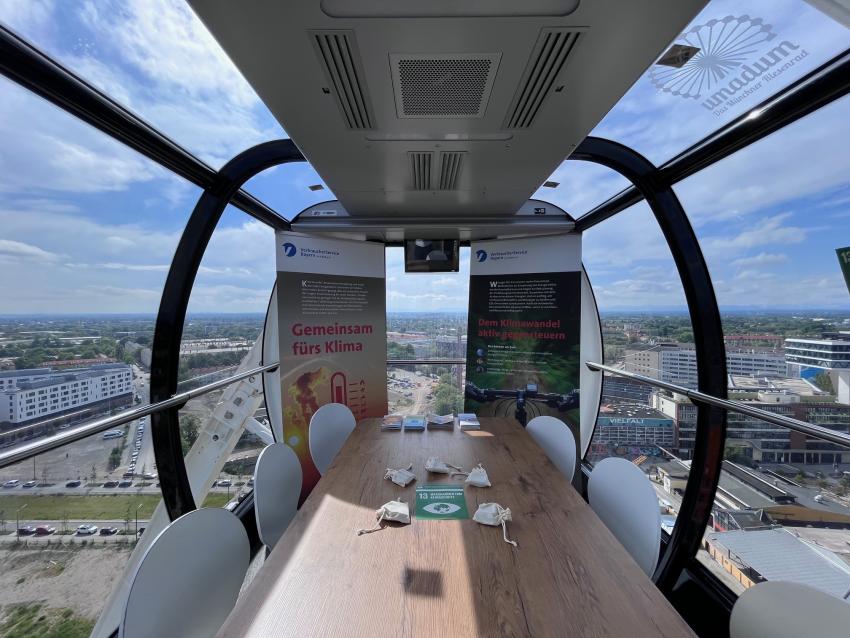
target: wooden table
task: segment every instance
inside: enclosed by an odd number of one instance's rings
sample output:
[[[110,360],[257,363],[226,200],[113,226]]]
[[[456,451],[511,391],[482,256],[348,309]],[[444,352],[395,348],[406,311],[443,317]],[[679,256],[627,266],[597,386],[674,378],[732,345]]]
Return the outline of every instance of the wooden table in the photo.
[[[532,439],[513,419],[482,417],[482,431],[381,432],[377,418],[362,421],[303,506],[225,623],[219,636],[334,636],[450,638],[472,636],[693,636],[691,630]],[[503,542],[501,528],[480,525],[470,520],[419,520],[414,516],[416,484],[445,482],[463,484],[463,478],[428,474],[423,463],[429,455],[468,469],[482,461],[493,484],[492,488],[465,487],[470,518],[481,502],[496,502],[512,510],[514,521],[508,524],[508,537],[518,541],[518,549]],[[378,532],[357,537],[355,529],[374,525],[374,511],[387,501],[401,497],[410,503],[411,525],[389,524]],[[404,489],[382,478],[386,467],[404,468],[411,462],[418,479]]]

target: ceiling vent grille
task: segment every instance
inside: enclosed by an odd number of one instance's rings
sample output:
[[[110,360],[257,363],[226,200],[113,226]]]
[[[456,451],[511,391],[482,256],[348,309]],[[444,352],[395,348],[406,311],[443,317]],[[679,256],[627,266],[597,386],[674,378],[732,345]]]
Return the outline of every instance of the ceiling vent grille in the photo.
[[[574,48],[580,36],[580,31],[558,28],[545,28],[541,32],[519,85],[519,87],[508,113],[504,127],[508,129],[523,129],[531,126],[544,101],[549,94],[568,57]]]
[[[431,190],[432,166],[433,153],[429,152],[409,152],[408,155],[410,163],[411,173],[411,184],[412,190]]]
[[[461,171],[464,159],[465,152],[441,152],[441,159],[439,186],[439,190],[456,190],[459,176]]]
[[[391,54],[390,59],[398,118],[428,118],[435,119],[458,118],[480,118],[484,115],[500,60],[501,54],[469,54],[433,55]]]
[[[372,129],[374,125],[373,112],[369,101],[364,72],[360,63],[356,41],[352,31],[311,31],[314,45],[324,70],[328,87],[336,98],[347,124],[350,129]]]

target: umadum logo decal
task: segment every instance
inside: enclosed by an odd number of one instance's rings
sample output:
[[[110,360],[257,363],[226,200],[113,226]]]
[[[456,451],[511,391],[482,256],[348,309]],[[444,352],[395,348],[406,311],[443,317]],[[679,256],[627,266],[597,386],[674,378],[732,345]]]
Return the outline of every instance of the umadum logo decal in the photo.
[[[476,251],[476,257],[478,262],[484,262],[487,258],[487,253],[484,249],[480,249]]]
[[[290,257],[295,256],[296,252],[296,247],[293,243],[287,242],[283,244],[283,248],[285,256]]]
[[[760,89],[808,55],[807,51],[791,41],[778,39],[771,25],[749,15],[729,16],[719,19],[714,19],[692,27],[680,35],[676,44],[680,47],[692,47],[699,50],[683,64],[670,66],[663,64],[654,64],[649,74],[651,81],[660,91],[687,99],[699,100],[703,107],[718,116]]]

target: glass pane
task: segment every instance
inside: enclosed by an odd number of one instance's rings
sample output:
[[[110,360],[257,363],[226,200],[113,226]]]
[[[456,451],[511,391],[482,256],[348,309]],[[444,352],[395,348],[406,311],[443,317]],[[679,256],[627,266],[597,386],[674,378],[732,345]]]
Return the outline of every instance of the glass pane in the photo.
[[[442,365],[430,364],[410,365],[388,364],[387,378],[389,410],[390,414],[414,415],[437,414],[441,415],[463,413],[463,392],[465,381],[465,365],[457,364],[446,364]]]
[[[64,627],[72,626],[84,636],[90,631],[112,589],[119,583],[139,533],[144,530],[161,497],[155,481],[133,481],[121,478],[121,471],[129,461],[136,421],[129,425],[116,428],[118,434],[114,439],[98,434],[0,470],[3,487],[0,497],[0,568],[9,586],[3,588],[0,598],[6,620],[10,613],[19,615],[19,622],[44,616],[39,625],[40,635],[46,635],[48,627],[63,623]],[[4,630],[10,625],[0,624]]]
[[[779,580],[801,583],[843,599],[850,588],[850,502],[847,497],[850,486],[850,448],[827,443],[753,418],[729,413],[730,427],[723,470],[710,524],[697,557],[736,594],[763,580]],[[775,392],[735,393],[746,404],[844,432],[850,431],[850,406],[836,404],[834,396],[785,395],[779,405],[770,402]]]
[[[29,2],[2,3],[0,20],[48,54],[216,168],[241,151],[259,142],[286,136],[271,114],[187,4],[181,0],[161,0],[138,2],[87,2],[83,0],[69,0],[55,3]]]
[[[154,319],[176,243],[199,191],[139,155],[3,78],[0,82],[0,188],[5,196],[0,212],[3,293],[0,297],[0,448],[5,451],[148,401],[147,373]],[[144,529],[160,497],[148,424],[135,421],[0,470],[0,570],[7,584],[0,593],[4,616],[0,629],[4,633],[12,613],[17,624],[36,623],[41,636],[56,624],[87,635],[112,589],[120,579],[135,544],[136,528]],[[125,475],[135,457],[138,476]],[[39,5],[29,2],[23,10],[37,12]],[[21,544],[15,545],[17,524],[22,530]]]
[[[648,206],[643,202],[588,230],[583,237],[583,260],[596,297],[602,320],[604,364],[668,381],[664,368],[671,364],[660,356],[661,351],[674,353],[673,362],[696,368],[692,329],[680,280],[668,247]],[[663,528],[669,532],[673,526],[689,470],[676,459],[689,459],[693,451],[693,433],[672,404],[661,400],[651,386],[613,375],[603,377],[602,399],[595,431],[585,459],[592,463],[611,456],[627,458],[643,470],[657,492]]]
[[[559,184],[555,189],[541,186],[534,194],[534,198],[554,203],[558,205],[574,218],[579,217],[632,184],[626,178],[609,168],[589,162],[567,160],[546,181]]]
[[[712,0],[672,44],[697,48],[698,52],[680,67],[653,64],[596,127],[590,134],[617,141],[636,150],[656,164],[661,164],[822,64],[850,47],[850,30],[812,6],[820,3],[791,0]],[[554,180],[573,169],[566,161],[550,179]]]
[[[386,274],[388,359],[426,359],[433,358],[448,359],[465,358],[468,298],[470,249],[466,247],[460,249],[460,268],[458,273],[405,273],[403,247],[388,247],[386,251]]]
[[[290,221],[303,210],[315,204],[337,199],[335,195],[329,190],[322,179],[311,165],[305,162],[298,162],[275,167],[262,172],[249,180],[243,188],[271,208]]]
[[[850,396],[841,393],[850,374],[842,358],[849,349],[850,304],[835,249],[846,245],[850,230],[846,207],[850,184],[850,161],[841,140],[850,134],[850,100],[844,98],[681,182],[675,189],[696,225],[714,281],[726,338],[730,397],[761,409],[844,432],[850,430]],[[711,525],[706,532],[699,558],[737,592],[763,579],[795,580],[843,596],[850,588],[850,557],[845,550],[850,539],[850,505],[844,473],[850,471],[850,451],[746,416],[729,413],[724,468]],[[813,152],[810,162],[787,164],[778,157]],[[681,434],[689,412],[685,411],[678,423]]]
[[[795,0],[747,0],[743,2],[712,0],[674,43],[699,48],[699,52],[681,68],[654,64],[597,127],[592,134],[613,139],[632,147],[656,163],[663,162],[740,114],[745,112],[811,70],[850,47],[850,30],[809,4]]]

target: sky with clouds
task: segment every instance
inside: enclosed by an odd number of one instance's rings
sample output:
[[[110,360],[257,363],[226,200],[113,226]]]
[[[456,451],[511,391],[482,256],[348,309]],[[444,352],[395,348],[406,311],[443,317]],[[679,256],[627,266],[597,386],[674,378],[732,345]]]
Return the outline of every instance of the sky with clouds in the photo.
[[[0,78],[0,264],[4,276],[0,313],[156,312],[167,268],[199,189],[6,80]],[[850,244],[850,99],[846,97],[675,186],[700,239],[722,307],[850,308],[850,301],[833,249]],[[286,135],[183,0],[0,0],[0,21],[107,93],[215,168],[255,143]],[[850,46],[850,31],[800,0],[712,0],[678,41],[709,41],[722,28],[741,28],[746,45],[725,52],[725,79],[711,78],[711,89],[691,98],[656,73],[642,76],[593,133],[623,142],[659,164],[776,91]],[[584,258],[601,310],[681,308],[685,302],[668,249],[646,205],[640,204],[585,233]],[[228,209],[207,250],[190,302],[190,311],[263,312],[274,278],[273,232],[236,209]],[[389,311],[443,308],[462,311],[467,305],[468,250],[464,250],[459,274],[405,275],[400,249],[387,251],[387,300]],[[605,168],[568,160],[550,177],[561,185],[537,193],[578,216],[626,186],[624,179]],[[272,169],[252,179],[245,188],[287,216],[329,197],[328,191],[313,193],[306,186],[322,181],[308,165],[291,165]],[[788,42],[786,67],[721,114],[702,105],[706,97],[740,75],[740,69],[782,42]]]

